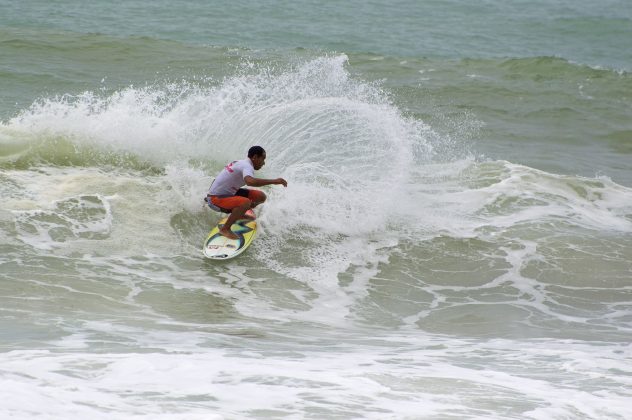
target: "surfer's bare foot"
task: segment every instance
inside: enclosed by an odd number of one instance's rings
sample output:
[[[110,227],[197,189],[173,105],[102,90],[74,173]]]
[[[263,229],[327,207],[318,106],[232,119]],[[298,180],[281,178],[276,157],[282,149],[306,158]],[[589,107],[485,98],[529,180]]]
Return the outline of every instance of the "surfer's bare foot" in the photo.
[[[230,239],[234,239],[234,240],[239,238],[237,235],[230,230],[225,228],[223,228],[219,230],[219,232],[221,235],[226,237]]]

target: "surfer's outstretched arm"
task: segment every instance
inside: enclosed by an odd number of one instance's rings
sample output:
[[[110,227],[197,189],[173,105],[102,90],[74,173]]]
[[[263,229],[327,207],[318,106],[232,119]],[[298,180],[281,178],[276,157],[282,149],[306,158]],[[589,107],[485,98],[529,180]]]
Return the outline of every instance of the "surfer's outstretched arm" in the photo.
[[[287,182],[284,178],[269,179],[255,178],[251,176],[245,176],[244,180],[248,186],[259,187],[269,185],[282,185],[287,188]]]

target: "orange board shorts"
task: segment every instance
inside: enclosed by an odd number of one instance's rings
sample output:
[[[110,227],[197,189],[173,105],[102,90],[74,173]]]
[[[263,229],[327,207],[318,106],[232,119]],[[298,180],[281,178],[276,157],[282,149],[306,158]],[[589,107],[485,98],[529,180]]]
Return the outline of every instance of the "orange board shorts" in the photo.
[[[234,196],[224,197],[214,196],[210,196],[211,203],[220,208],[229,212],[233,209],[243,204],[247,201],[260,202],[265,199],[265,195],[262,191],[244,188],[240,188]]]

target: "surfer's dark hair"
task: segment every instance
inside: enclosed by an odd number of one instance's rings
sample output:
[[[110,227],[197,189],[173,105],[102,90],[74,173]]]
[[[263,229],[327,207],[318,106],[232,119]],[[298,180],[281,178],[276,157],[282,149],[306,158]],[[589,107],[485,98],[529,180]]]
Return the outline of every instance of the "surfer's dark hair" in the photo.
[[[249,149],[248,154],[248,158],[251,158],[255,156],[263,156],[264,153],[265,155],[265,150],[260,146],[253,146]]]

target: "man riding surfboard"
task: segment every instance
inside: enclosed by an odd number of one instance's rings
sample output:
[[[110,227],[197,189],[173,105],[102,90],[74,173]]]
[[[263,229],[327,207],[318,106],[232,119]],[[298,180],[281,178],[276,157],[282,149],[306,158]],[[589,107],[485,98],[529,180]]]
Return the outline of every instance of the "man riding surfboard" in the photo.
[[[267,152],[260,146],[254,146],[249,149],[246,159],[231,162],[223,168],[210,187],[207,196],[211,204],[230,214],[226,222],[218,232],[229,239],[238,239],[237,235],[231,231],[231,226],[238,220],[243,219],[247,211],[266,201],[266,195],[260,189],[242,188],[245,184],[250,187],[258,187],[277,184],[287,187],[287,182],[284,178],[268,179],[254,178],[254,172],[264,166]]]

